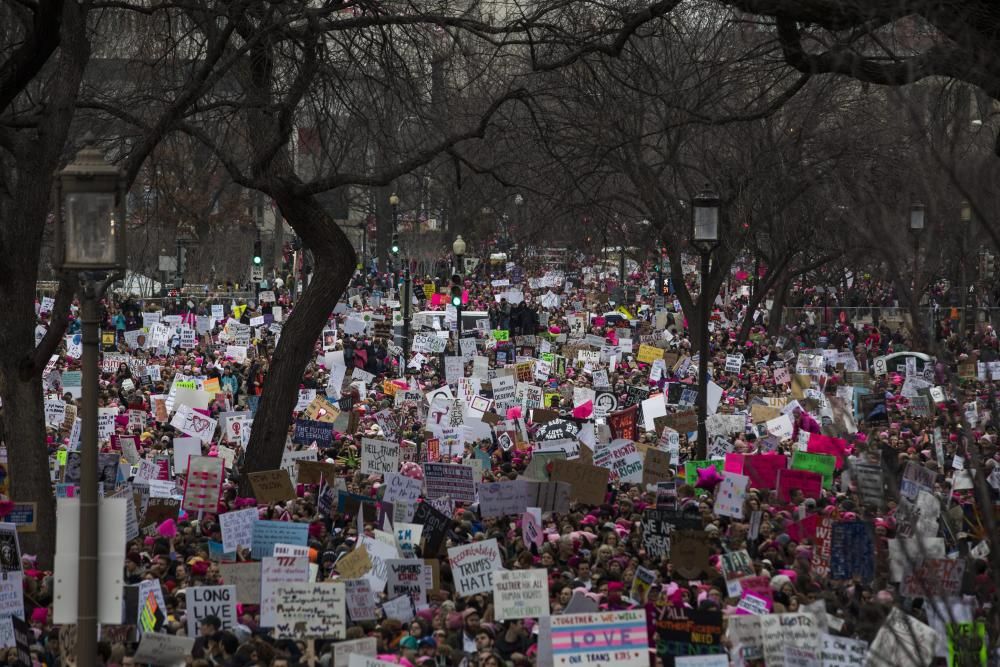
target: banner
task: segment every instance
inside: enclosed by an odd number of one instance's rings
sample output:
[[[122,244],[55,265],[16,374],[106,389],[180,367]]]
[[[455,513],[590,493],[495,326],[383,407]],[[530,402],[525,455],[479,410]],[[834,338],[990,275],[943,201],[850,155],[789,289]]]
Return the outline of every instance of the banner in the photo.
[[[714,655],[726,653],[721,643],[723,628],[722,612],[702,611],[670,605],[665,608],[664,613],[656,623],[657,639],[656,645],[657,653],[668,664],[668,656]]]

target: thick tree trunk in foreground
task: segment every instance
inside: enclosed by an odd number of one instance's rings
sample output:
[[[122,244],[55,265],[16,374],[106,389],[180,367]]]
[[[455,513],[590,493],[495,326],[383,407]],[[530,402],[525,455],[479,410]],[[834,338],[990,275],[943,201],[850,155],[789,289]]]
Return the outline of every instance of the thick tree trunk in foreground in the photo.
[[[0,151],[0,180],[6,184],[0,195],[0,253],[5,265],[0,272],[0,312],[5,316],[0,331],[0,396],[4,400],[0,415],[8,457],[7,471],[9,495],[16,501],[36,503],[37,532],[18,534],[23,552],[36,555],[42,568],[52,566],[55,542],[55,503],[49,472],[48,450],[46,446],[41,376],[44,361],[39,365],[34,333],[36,318],[34,300],[44,228],[50,211],[50,196],[53,174],[60,166],[83,72],[90,55],[83,10],[77,3],[63,3],[57,57],[46,64],[50,54],[42,52],[37,68],[52,67],[52,74],[39,94],[45,98],[46,110],[37,128],[7,133],[4,149]],[[66,305],[68,293],[59,302]],[[4,93],[20,94],[21,89]],[[42,344],[49,348],[51,339]]]
[[[251,433],[243,473],[279,469],[288,431],[289,419],[297,399],[297,393],[305,368],[314,355],[314,347],[334,307],[346,290],[355,269],[357,258],[349,239],[313,197],[297,197],[288,192],[275,194],[275,200],[283,215],[315,257],[315,271],[312,281],[304,290],[283,327],[279,343],[270,360],[270,365]]]

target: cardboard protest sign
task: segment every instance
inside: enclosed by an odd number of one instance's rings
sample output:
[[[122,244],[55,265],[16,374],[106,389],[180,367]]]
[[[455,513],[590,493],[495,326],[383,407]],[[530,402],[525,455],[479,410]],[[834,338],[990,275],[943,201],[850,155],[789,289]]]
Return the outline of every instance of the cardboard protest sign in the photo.
[[[363,438],[361,445],[361,471],[366,474],[381,474],[394,473],[399,470],[399,447],[398,443],[370,438]]]
[[[365,638],[338,642],[333,645],[334,654],[332,667],[351,667],[350,663],[352,656],[370,658],[374,658],[377,654],[377,640],[373,637],[363,637]],[[357,619],[351,616],[352,621]]]
[[[222,630],[233,630],[237,622],[236,608],[237,600],[236,587],[229,585],[221,586],[197,586],[187,588],[186,604],[187,626],[187,634],[193,637],[199,635],[199,625],[202,619],[208,616],[217,616],[222,622]]]
[[[701,530],[678,530],[671,533],[671,561],[675,570],[682,576],[688,579],[700,579],[703,573],[710,570],[709,559],[711,542],[707,533]]]
[[[573,502],[591,505],[599,505],[604,502],[610,477],[610,470],[578,461],[554,460],[552,463],[551,482],[569,482],[571,489],[571,498]]]
[[[389,599],[394,599],[400,596],[407,596],[411,598],[415,606],[424,606],[427,602],[427,589],[423,572],[425,565],[421,559],[412,558],[386,560],[387,572],[386,593]]]
[[[287,501],[296,497],[296,492],[286,470],[272,470],[250,473],[248,477],[256,500],[259,504],[267,504]]]
[[[276,595],[277,601],[274,627],[276,635],[280,638],[307,639],[343,639],[346,632],[346,599],[344,583],[339,582],[288,582],[276,584]]]
[[[174,417],[169,424],[184,433],[197,438],[203,443],[209,443],[213,439],[218,421],[196,411],[188,405],[184,404],[179,406]]]
[[[529,490],[525,480],[516,480],[493,483],[482,483],[478,487],[481,517],[486,518],[520,514],[529,503]]]
[[[335,567],[336,571],[340,574],[343,579],[357,579],[361,577],[371,570],[372,566],[372,562],[364,545],[359,545],[337,561]]]
[[[671,456],[670,452],[665,451],[651,447],[645,450],[643,461],[643,465],[642,482],[643,486],[652,485],[665,480],[671,475],[668,474],[672,471],[671,462]]]
[[[974,622],[969,621],[945,624],[948,644],[948,664],[953,667],[968,665],[988,665],[988,642],[985,622],[980,621]]]
[[[643,511],[642,522],[641,520],[643,544],[648,554],[655,559],[660,559],[670,554],[670,534],[673,529],[668,517],[670,510],[648,508]]]
[[[553,664],[558,667],[581,664],[612,664],[622,667],[649,667],[649,646],[645,612],[641,610],[627,610],[577,614],[564,614],[551,617],[551,640]]]
[[[318,461],[309,461],[299,460],[295,462],[298,469],[297,481],[302,484],[320,484],[321,478],[330,481],[334,480],[337,475],[336,471],[337,467],[335,463],[329,463]]]
[[[451,566],[457,594],[461,596],[466,596],[484,592],[493,592],[493,573],[503,569],[503,561],[496,538],[488,540],[449,548],[448,555]]]
[[[822,664],[834,667],[862,667],[869,648],[868,642],[862,640],[843,637],[826,633],[820,633],[822,645],[821,652]]]

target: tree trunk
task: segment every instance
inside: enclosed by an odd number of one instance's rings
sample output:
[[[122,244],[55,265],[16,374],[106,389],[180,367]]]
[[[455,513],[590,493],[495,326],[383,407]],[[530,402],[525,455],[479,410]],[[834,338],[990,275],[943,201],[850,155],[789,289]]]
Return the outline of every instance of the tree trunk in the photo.
[[[90,53],[85,26],[85,14],[78,3],[66,3],[62,8],[60,46],[49,78],[40,94],[46,101],[46,110],[37,128],[11,134],[10,152],[0,151],[0,178],[7,186],[0,195],[0,252],[6,264],[0,274],[0,310],[5,316],[0,332],[0,395],[3,401],[0,417],[8,458],[7,467],[9,496],[15,501],[36,503],[37,532],[19,534],[23,552],[37,555],[41,569],[52,567],[55,542],[55,503],[49,472],[48,450],[46,444],[40,367],[36,362],[34,297],[43,235],[50,209],[50,195],[53,176],[61,161],[83,73]]]
[[[699,295],[698,301],[694,300],[684,281],[680,251],[675,249],[668,250],[675,293],[687,321],[687,327],[693,351],[697,351],[700,345],[700,341],[696,340],[700,317],[700,302],[707,294],[711,304],[713,303],[726,276],[727,276],[732,263],[732,254],[723,246],[716,249],[712,255],[712,261],[704,293]]]
[[[273,353],[252,429],[243,471],[246,487],[246,473],[279,469],[288,431],[289,418],[297,400],[297,392],[305,367],[315,355],[315,345],[330,314],[348,286],[358,259],[348,237],[313,197],[299,197],[287,191],[273,194],[283,216],[313,252],[315,263],[313,279],[303,292],[284,325],[277,349]]]
[[[767,332],[769,337],[774,337],[779,335],[782,325],[784,305],[787,299],[790,283],[787,281],[783,281],[775,292],[769,315],[768,328]]]
[[[767,280],[757,284],[755,289],[752,291],[744,317],[737,335],[737,344],[741,346],[748,340],[753,323],[753,316],[759,306],[771,288],[774,281]]]

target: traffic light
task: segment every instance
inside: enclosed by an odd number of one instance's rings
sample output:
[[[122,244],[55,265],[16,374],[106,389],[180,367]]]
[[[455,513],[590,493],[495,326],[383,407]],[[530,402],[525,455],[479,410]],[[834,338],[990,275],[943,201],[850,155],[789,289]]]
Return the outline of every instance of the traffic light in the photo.
[[[451,294],[451,305],[455,307],[460,307],[462,304],[463,289],[461,276],[454,274],[451,279],[450,296]]]
[[[391,251],[393,255],[398,256],[400,249],[399,241],[397,233],[393,233],[392,238],[391,247]]]
[[[260,240],[254,241],[252,261],[253,264],[258,266],[262,264],[262,244]]]
[[[994,274],[995,268],[995,258],[992,253],[986,252],[984,255],[984,266],[983,266],[985,278],[992,278]]]

